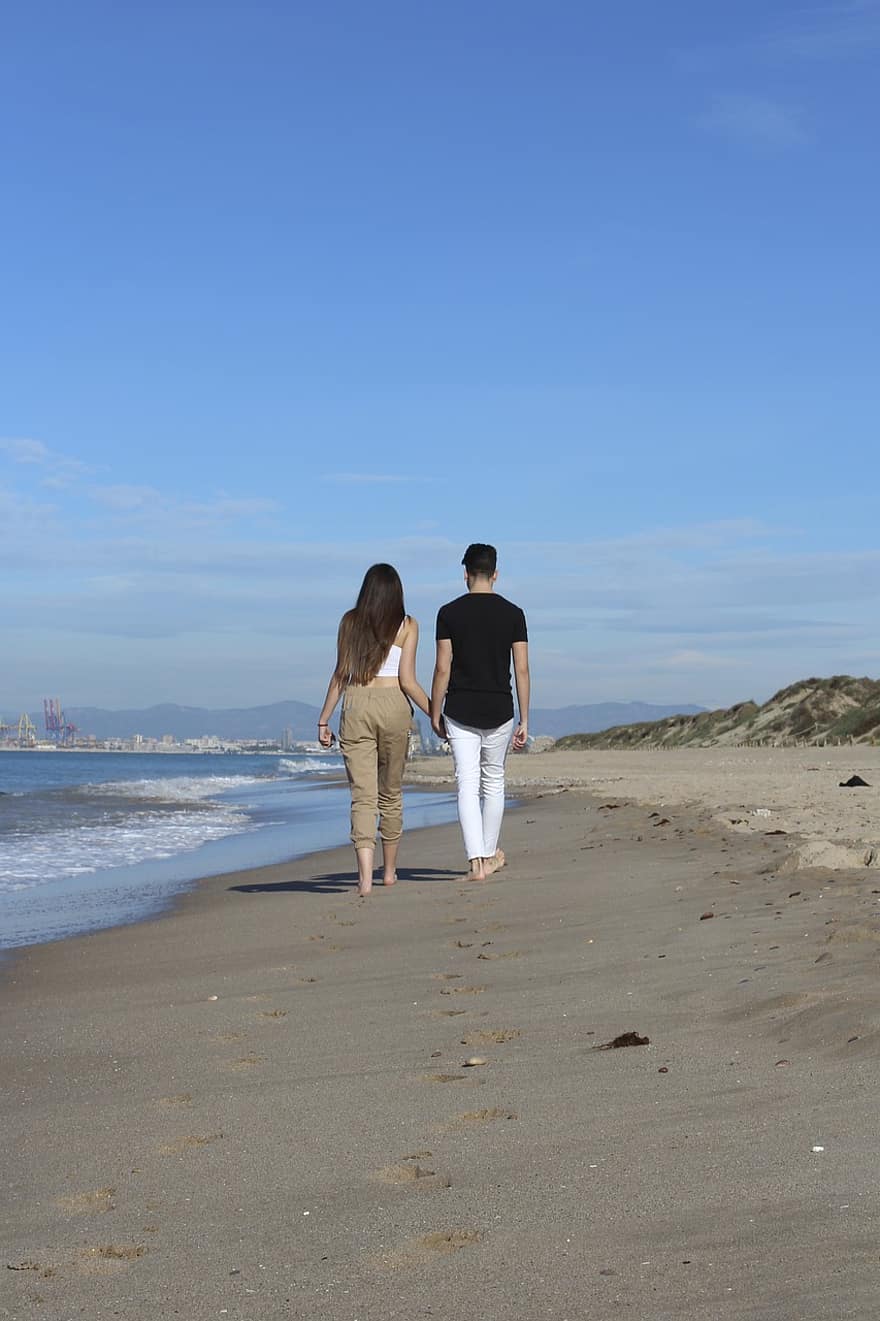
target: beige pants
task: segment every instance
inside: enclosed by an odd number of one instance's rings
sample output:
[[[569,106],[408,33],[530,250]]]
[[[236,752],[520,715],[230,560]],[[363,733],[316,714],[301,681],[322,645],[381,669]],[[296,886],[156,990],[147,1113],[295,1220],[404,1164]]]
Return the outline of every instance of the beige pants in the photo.
[[[356,848],[375,846],[377,815],[382,840],[391,843],[401,838],[403,824],[402,801],[402,779],[412,715],[410,704],[399,688],[350,686],[344,693],[340,729],[340,748],[344,759],[351,792],[351,840]]]

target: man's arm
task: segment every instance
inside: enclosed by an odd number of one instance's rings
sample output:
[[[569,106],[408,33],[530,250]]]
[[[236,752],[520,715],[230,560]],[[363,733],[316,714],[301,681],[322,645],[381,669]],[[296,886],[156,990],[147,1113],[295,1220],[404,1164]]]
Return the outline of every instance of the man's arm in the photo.
[[[450,679],[452,659],[452,644],[449,638],[439,638],[436,643],[436,656],[431,693],[431,721],[433,730],[438,737],[445,740],[447,736],[442,715],[442,710]]]
[[[519,712],[519,722],[514,732],[512,743],[514,750],[521,750],[526,746],[528,735],[528,724],[530,693],[530,676],[527,640],[512,643],[512,651],[515,682]]]

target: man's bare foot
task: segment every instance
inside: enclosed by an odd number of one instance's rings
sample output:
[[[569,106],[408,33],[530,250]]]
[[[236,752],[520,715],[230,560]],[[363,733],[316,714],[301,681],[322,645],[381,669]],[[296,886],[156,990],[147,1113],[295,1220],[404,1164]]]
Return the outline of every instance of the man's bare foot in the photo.
[[[372,883],[365,886],[363,886],[359,883],[356,888],[355,895],[357,897],[366,897],[371,893]]]
[[[498,848],[492,857],[471,860],[471,871],[458,879],[462,881],[475,882],[485,882],[495,873],[507,864],[504,852]]]
[[[383,881],[383,885],[387,887],[395,884],[397,880],[396,872],[385,875]]]

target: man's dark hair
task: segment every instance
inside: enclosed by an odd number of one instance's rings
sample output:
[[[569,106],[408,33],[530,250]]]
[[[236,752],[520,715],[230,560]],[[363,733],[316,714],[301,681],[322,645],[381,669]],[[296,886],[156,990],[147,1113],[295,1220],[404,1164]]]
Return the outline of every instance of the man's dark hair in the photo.
[[[473,543],[466,549],[462,562],[469,576],[483,576],[490,577],[495,573],[497,565],[497,553],[495,547],[482,543]]]

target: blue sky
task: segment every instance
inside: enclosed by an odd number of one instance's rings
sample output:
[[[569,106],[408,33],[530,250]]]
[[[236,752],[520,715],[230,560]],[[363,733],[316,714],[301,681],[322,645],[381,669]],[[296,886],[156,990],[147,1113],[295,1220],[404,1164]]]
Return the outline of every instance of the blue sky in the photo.
[[[471,539],[499,545],[502,589],[529,614],[536,705],[631,698],[726,705],[812,674],[880,671],[878,480],[880,0],[592,3],[588,0],[376,0],[372,3],[81,3],[10,8],[0,56],[4,201],[0,279],[0,561],[3,571],[0,713],[10,715],[58,692],[67,705],[138,706],[166,700],[215,706],[322,697],[338,619],[371,561],[394,561],[424,631],[419,670],[429,680],[435,607],[458,591],[461,551]]]

